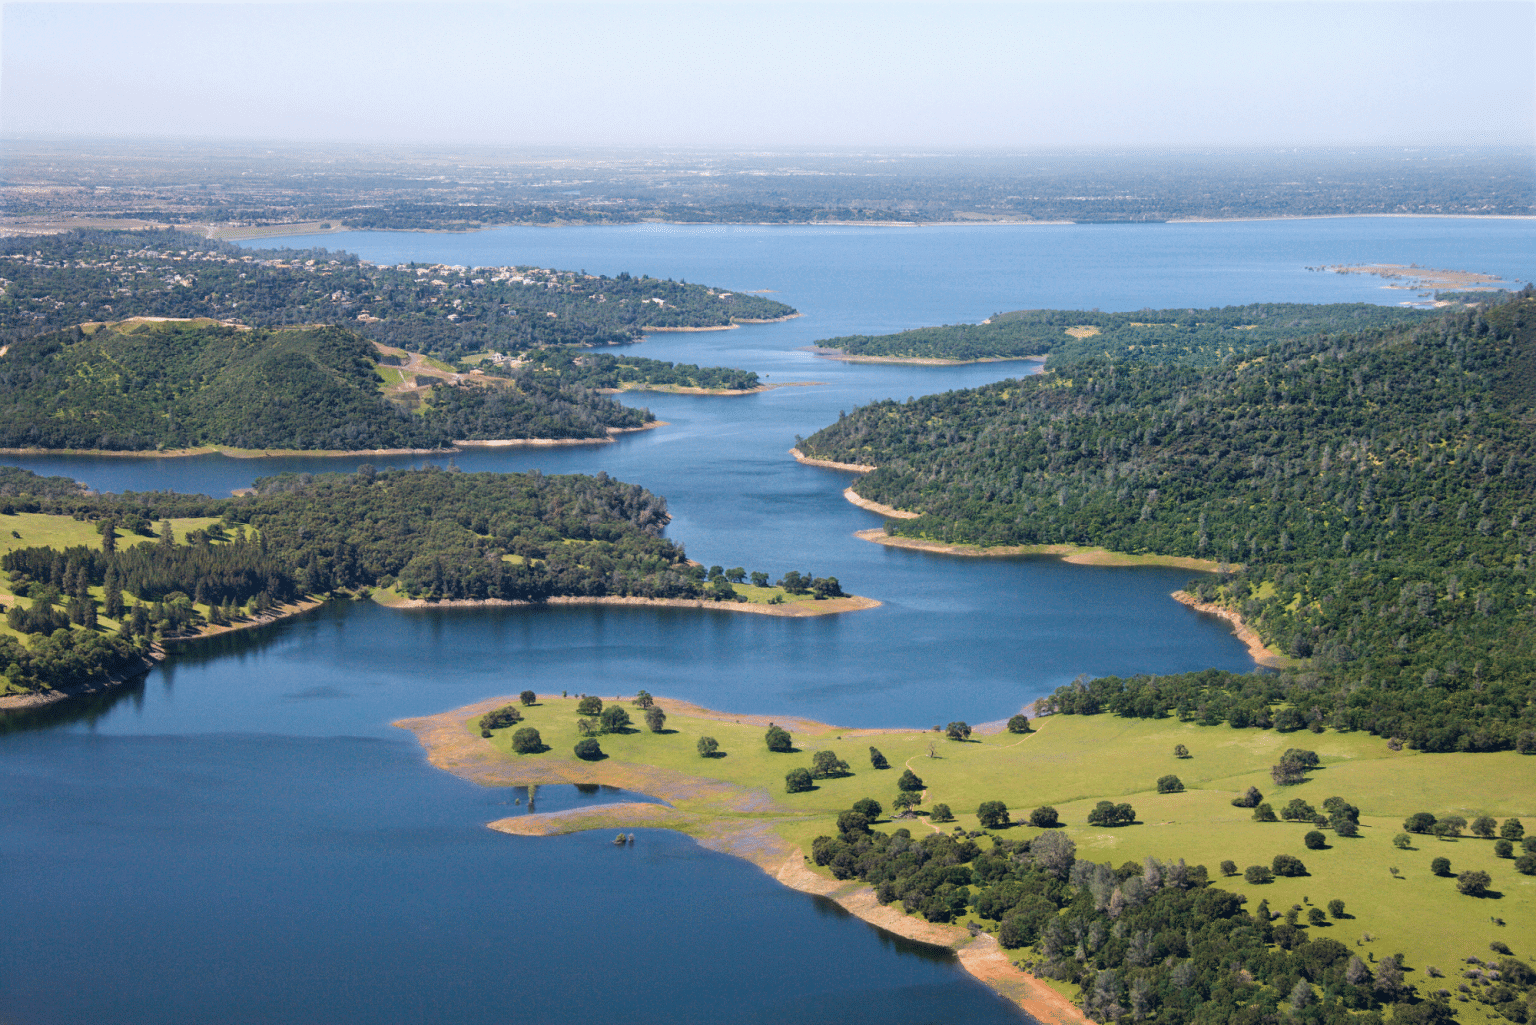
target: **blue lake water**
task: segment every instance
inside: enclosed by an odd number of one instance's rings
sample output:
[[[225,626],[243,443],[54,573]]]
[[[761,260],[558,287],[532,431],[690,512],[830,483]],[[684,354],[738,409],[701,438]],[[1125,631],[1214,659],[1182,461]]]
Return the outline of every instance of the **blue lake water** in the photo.
[[[886,604],[873,611],[801,621],[719,612],[616,608],[402,611],[341,603],[247,636],[194,647],[112,695],[0,721],[0,908],[0,1022],[260,1022],[699,1021],[1019,1021],[1021,1016],[963,973],[948,955],[892,939],[822,902],[782,888],[752,866],[657,830],[619,851],[602,837],[512,838],[483,829],[520,795],[465,784],[427,765],[413,739],[388,723],[526,687],[620,693],[641,688],[723,709],[803,715],[850,726],[996,720],[1074,676],[1251,665],[1222,623],[1193,613],[1166,597],[1188,578],[1182,571],[1074,567],[1049,559],[974,560],[887,549],[851,536],[880,520],[841,499],[850,475],[801,466],[784,454],[794,441],[863,402],[971,386],[1031,370],[1030,363],[938,368],[837,364],[800,350],[825,336],[979,319],[999,310],[1042,306],[1128,309],[1260,301],[1399,301],[1375,279],[1305,271],[1320,263],[1399,262],[1531,277],[1532,222],[1376,218],[1185,225],[934,228],[666,227],[507,229],[467,235],[364,233],[280,241],[347,248],[377,262],[515,263],[668,276],[775,293],[805,316],[726,332],[655,335],[640,350],[651,357],[753,369],[773,380],[825,381],[741,398],[635,395],[670,425],[602,446],[456,455],[462,469],[606,472],[667,496],[675,518],[668,532],[702,562],[829,574]],[[220,495],[273,471],[351,469],[358,459],[53,459],[16,460],[36,472],[68,474],[103,490],[167,488]],[[637,796],[544,787],[539,810]],[[420,458],[372,460],[378,465],[421,465]]]

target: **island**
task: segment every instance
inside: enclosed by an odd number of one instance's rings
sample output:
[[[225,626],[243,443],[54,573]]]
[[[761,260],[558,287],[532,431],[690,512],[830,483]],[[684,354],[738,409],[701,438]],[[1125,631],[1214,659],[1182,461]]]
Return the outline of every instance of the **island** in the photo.
[[[520,788],[516,813],[487,824],[521,842],[578,831],[617,849],[646,841],[642,829],[675,829],[710,849],[746,859],[787,886],[827,898],[887,932],[954,951],[965,969],[1043,1022],[1110,1021],[1133,1017],[1163,1022],[1257,1021],[1306,1009],[1325,1022],[1450,1022],[1450,976],[1470,964],[1503,977],[1477,998],[1515,1020],[1535,998],[1536,971],[1507,951],[1530,931],[1502,925],[1526,921],[1536,901],[1536,838],[1526,838],[1536,783],[1517,752],[1428,754],[1362,731],[1304,727],[1315,704],[1292,705],[1268,691],[1266,723],[1204,723],[1193,707],[1147,719],[1083,703],[1078,683],[1002,722],[911,729],[837,727],[791,716],[725,713],[654,695],[536,694],[530,690],[396,725],[415,733],[434,766],[484,786]],[[538,788],[554,784],[618,787],[645,798],[541,813]]]
[[[471,473],[438,469],[376,471],[367,465],[350,474],[286,474],[259,479],[245,494],[221,499],[167,492],[94,495],[66,478],[44,478],[13,467],[0,467],[0,612],[0,709],[54,700],[105,687],[142,672],[171,648],[190,640],[300,614],[325,600],[370,599],[406,608],[488,605],[581,604],[655,605],[802,617],[874,609],[880,602],[845,593],[837,577],[792,570],[773,581],[768,572],[699,564],[687,558],[683,546],[660,536],[670,518],[664,498],[607,476]]]
[[[1368,304],[1296,304],[1264,303],[1207,309],[1142,310],[1135,313],[1045,309],[996,313],[981,323],[923,327],[887,335],[835,337],[817,342],[812,350],[823,357],[851,361],[939,365],[1016,360],[1046,361],[1047,368],[1095,355],[1143,362],[1170,362],[1211,367],[1242,353],[1259,350],[1287,340],[1417,323],[1430,315],[1426,311]]]
[[[1170,564],[1210,571],[1184,588],[1186,604],[1252,631],[1246,642],[1279,676],[1215,672],[1189,700],[1212,717],[1257,715],[1252,692],[1278,685],[1293,703],[1327,701],[1318,723],[1394,736],[1429,751],[1536,751],[1536,656],[1532,455],[1536,450],[1536,292],[1528,289],[1477,309],[1452,307],[1428,320],[1353,334],[1292,339],[1212,367],[1095,356],[1064,363],[1042,375],[900,402],[873,402],[796,444],[799,455],[844,469],[869,470],[850,487],[854,498],[892,510],[883,526],[860,533],[871,541],[952,554],[1066,554],[1075,561]],[[1168,684],[1137,678],[1124,701],[1153,715]]]

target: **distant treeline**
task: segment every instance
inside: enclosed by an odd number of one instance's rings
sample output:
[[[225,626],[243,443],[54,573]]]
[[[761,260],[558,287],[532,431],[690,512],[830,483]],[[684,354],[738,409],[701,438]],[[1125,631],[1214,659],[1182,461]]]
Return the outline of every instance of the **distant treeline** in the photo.
[[[625,355],[621,356],[601,353],[588,353],[560,348],[532,350],[525,355],[523,372],[538,380],[546,380],[566,386],[576,385],[596,389],[620,389],[627,385],[684,387],[711,390],[749,390],[759,386],[759,376],[753,372],[721,367],[702,367]]]

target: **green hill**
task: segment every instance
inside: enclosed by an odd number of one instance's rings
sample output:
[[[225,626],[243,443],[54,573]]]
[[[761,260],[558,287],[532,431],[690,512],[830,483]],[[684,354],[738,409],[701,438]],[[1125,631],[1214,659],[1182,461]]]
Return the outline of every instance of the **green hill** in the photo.
[[[524,377],[504,387],[443,384],[434,388],[418,414],[381,396],[375,345],[357,333],[340,328],[242,329],[205,321],[88,325],[12,342],[0,362],[0,447],[137,451],[215,446],[312,450],[346,450],[444,447],[459,439],[602,438],[612,428],[636,428],[653,419],[647,411],[628,408],[586,390]]]
[[[855,485],[861,497],[922,515],[886,525],[891,534],[986,546],[1070,543],[1241,563],[1237,572],[1193,585],[1201,596],[1238,610],[1266,641],[1301,660],[1302,672],[1256,679],[1205,673],[1189,678],[1111,682],[1098,694],[1058,694],[1062,710],[1164,715],[1173,712],[1267,723],[1266,703],[1288,697],[1308,718],[1400,736],[1428,750],[1536,749],[1536,640],[1531,555],[1536,549],[1532,366],[1536,358],[1536,299],[1528,294],[1480,314],[1465,310],[1414,326],[1284,343],[1214,369],[1091,358],[1033,378],[862,408],[798,444],[809,457],[879,466]]]

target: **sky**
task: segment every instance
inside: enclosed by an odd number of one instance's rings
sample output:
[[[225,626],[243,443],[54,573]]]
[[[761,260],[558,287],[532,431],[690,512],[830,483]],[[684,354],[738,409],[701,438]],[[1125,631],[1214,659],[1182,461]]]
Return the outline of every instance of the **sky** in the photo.
[[[906,147],[1529,145],[1536,141],[1536,2],[1295,3],[1020,3],[400,4],[6,3],[0,6],[0,133],[10,136],[160,137],[517,146]]]

